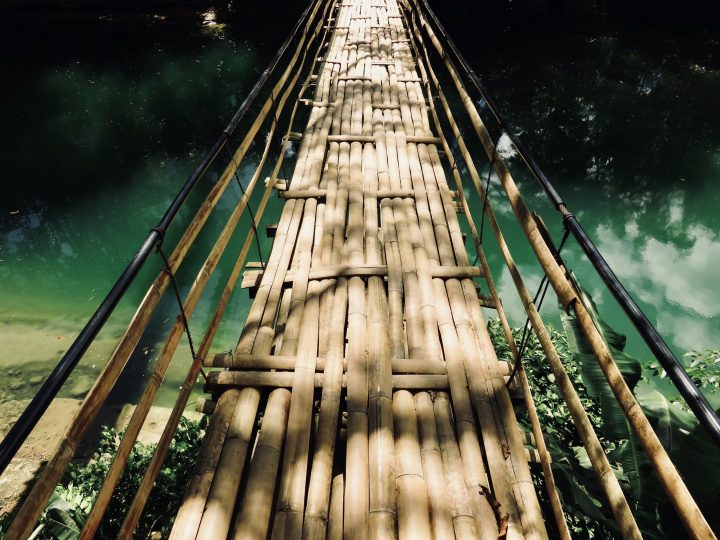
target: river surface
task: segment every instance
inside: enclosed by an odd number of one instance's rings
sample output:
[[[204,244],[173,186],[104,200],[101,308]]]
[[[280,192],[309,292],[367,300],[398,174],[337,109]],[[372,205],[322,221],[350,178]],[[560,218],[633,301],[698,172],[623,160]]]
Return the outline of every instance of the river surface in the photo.
[[[0,389],[3,401],[28,398],[70,343],[263,70],[293,24],[292,16],[276,21],[250,14],[173,10],[147,14],[87,12],[60,16],[33,14],[4,19],[2,37],[4,83],[0,89],[2,196],[0,200]],[[720,289],[717,276],[720,265],[720,66],[718,35],[701,30],[579,26],[569,31],[494,28],[477,38],[456,22],[447,26],[460,46],[560,192],[617,273],[677,354],[720,346]],[[104,363],[145,290],[160,267],[156,260],[144,271],[64,389],[62,394],[80,398]],[[137,397],[140,379],[157,356],[168,323],[178,312],[172,296],[164,300],[113,399],[132,402]],[[598,303],[601,316],[629,337],[628,350],[644,359],[649,356],[631,326],[571,240],[563,255]],[[522,272],[533,291],[539,283],[541,273],[495,184],[491,194]],[[559,219],[508,148],[508,157],[528,203],[541,214],[556,240],[562,233]],[[235,342],[249,305],[246,291],[237,291],[212,350],[229,349]],[[522,310],[490,237],[490,263],[514,325],[523,324]],[[202,334],[229,268],[223,263],[191,323],[194,334]],[[183,341],[157,402],[171,404],[191,356]],[[230,190],[201,245],[209,246],[240,193]],[[548,298],[542,312],[549,321],[558,323],[557,306]],[[194,275],[192,267],[178,276],[185,292]],[[187,222],[189,211],[183,211],[178,222]],[[191,252],[192,261],[204,256]]]

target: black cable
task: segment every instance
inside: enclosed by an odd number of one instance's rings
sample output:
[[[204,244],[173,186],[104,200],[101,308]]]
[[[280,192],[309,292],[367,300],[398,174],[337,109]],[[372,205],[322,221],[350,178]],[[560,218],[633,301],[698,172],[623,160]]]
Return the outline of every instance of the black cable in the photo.
[[[230,153],[229,148],[226,147],[227,152],[234,167],[233,175],[236,180],[242,194],[242,196],[247,197],[248,201],[246,206],[251,218],[251,226],[254,232],[256,245],[259,259],[263,269],[265,269],[265,265],[262,253],[257,226],[255,215],[250,204],[250,199],[247,195],[241,180],[237,174],[238,165],[235,160],[233,155]]]
[[[158,228],[154,228],[160,235],[160,240],[156,247],[156,251],[162,258],[164,265],[163,269],[170,279],[177,302],[179,307],[181,320],[182,321],[187,338],[192,357],[194,361],[198,360],[183,303],[180,294],[176,278],[169,263],[169,261],[162,248],[162,244],[165,236],[165,231]],[[207,381],[207,376],[201,366],[200,371],[204,380]]]
[[[479,243],[481,246],[483,242],[484,224],[485,226],[487,206],[488,204],[489,191],[491,184],[490,182],[493,170],[497,155],[497,147],[504,132],[502,129],[494,145],[492,157],[489,166],[483,197],[483,201],[481,223],[479,234]],[[479,253],[477,253],[472,266],[476,266],[479,258]]]
[[[505,386],[509,387],[519,369],[521,368],[523,355],[531,337],[530,328],[530,319],[528,315],[524,325],[520,345],[513,369]],[[541,281],[537,291],[532,301],[533,304],[536,304],[536,309],[539,314],[550,283],[547,275],[544,275]],[[556,258],[560,259],[560,254],[566,242],[569,235],[569,231],[566,227],[561,242],[556,252]]]

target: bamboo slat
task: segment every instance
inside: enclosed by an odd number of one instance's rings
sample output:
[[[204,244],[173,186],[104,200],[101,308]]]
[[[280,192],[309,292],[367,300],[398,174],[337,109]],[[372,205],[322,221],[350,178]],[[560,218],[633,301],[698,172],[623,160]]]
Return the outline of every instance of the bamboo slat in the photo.
[[[208,429],[208,435],[205,439],[189,484],[186,490],[183,503],[176,517],[169,537],[174,540],[194,539],[196,537],[206,500],[212,484],[216,468],[233,414],[240,395],[240,391],[233,389],[222,394],[218,401]]]
[[[196,540],[210,540],[215,538],[227,536],[232,520],[232,516],[251,437],[255,424],[258,406],[260,399],[260,392],[253,388],[244,388],[240,392],[216,468],[214,478],[207,499],[197,534]]]
[[[367,537],[369,499],[368,472],[368,399],[366,339],[366,299],[365,284],[361,278],[355,276],[348,281],[348,386],[347,391],[348,433],[346,453],[344,511],[344,536],[361,539]],[[348,207],[346,252],[349,264],[360,264],[364,263],[363,213],[362,142],[340,142],[340,154],[348,190]],[[362,129],[362,108],[358,106],[362,98],[362,81],[355,78],[347,83],[352,88],[350,95],[346,92],[345,101],[351,100],[352,110],[343,106],[343,121],[341,130],[350,134],[360,134]],[[348,64],[353,77],[364,77],[364,65],[358,61],[358,51],[356,46],[348,50]],[[358,39],[361,28],[360,21],[351,21],[350,39]]]
[[[454,534],[453,524],[449,499],[446,492],[447,482],[444,472],[432,400],[428,393],[422,392],[415,395],[415,404],[420,432],[421,448],[421,453],[424,477],[426,481],[430,507],[430,514],[433,534],[433,538],[452,538]]]
[[[272,503],[278,468],[286,432],[288,415],[290,404],[290,392],[284,389],[276,389],[270,394],[263,419],[263,423],[253,455],[248,468],[247,485],[234,526],[234,539],[239,540],[260,540],[266,538],[271,516]]]
[[[398,501],[398,526],[400,539],[428,539],[432,538],[427,490],[423,474],[415,406],[412,395],[404,390],[393,394],[393,412],[395,427],[395,441],[397,452],[397,461],[395,479]]]

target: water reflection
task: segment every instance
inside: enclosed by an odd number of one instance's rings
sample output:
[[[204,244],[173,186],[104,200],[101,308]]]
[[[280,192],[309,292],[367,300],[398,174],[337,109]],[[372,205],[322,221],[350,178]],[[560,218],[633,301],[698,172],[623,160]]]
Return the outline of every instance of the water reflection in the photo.
[[[601,27],[580,24],[558,33],[555,28],[500,25],[471,36],[438,4],[439,16],[447,16],[449,30],[503,110],[507,111],[536,158],[622,280],[679,355],[690,349],[718,348],[720,317],[717,271],[720,254],[720,190],[716,187],[720,174],[720,102],[715,98],[720,90],[720,57],[717,53],[718,32],[696,28],[691,33],[682,28],[614,24]],[[630,335],[630,351],[648,357],[629,323],[572,241],[567,247],[565,257],[594,295],[610,323]],[[508,229],[514,253],[533,293],[540,272],[531,253],[517,250],[523,237],[512,229],[511,217],[497,190],[492,197],[504,229]],[[561,234],[561,226],[553,209],[518,162],[511,167],[530,206],[539,211],[556,238]],[[506,294],[505,305],[513,287],[506,273],[498,277]],[[496,256],[493,267],[499,272],[503,262]],[[510,312],[523,319],[518,303]],[[482,50],[493,54],[475,54]]]

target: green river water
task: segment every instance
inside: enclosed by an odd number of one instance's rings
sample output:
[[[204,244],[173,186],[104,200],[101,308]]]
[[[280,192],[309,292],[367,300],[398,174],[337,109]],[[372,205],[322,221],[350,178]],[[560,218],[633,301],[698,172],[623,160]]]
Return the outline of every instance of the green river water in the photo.
[[[1,42],[6,51],[0,99],[2,186],[0,209],[0,390],[2,400],[27,399],[68,346],[260,74],[291,27],[292,13],[279,22],[249,14],[235,14],[231,25],[211,11],[176,10],[153,14],[88,12],[55,16],[33,14],[5,19]],[[544,169],[623,281],[676,352],[719,347],[720,315],[720,188],[720,63],[717,34],[662,29],[579,27],[570,32],[536,31],[516,40],[513,29],[495,29],[476,41],[458,39],[459,45],[517,127]],[[156,260],[144,271],[64,389],[63,395],[80,397],[104,363],[147,286],[160,267]],[[168,322],[178,314],[172,297],[164,300],[113,398],[116,402],[136,400],[141,380],[156,357]],[[571,240],[565,258],[597,302],[603,318],[629,336],[628,349],[645,360],[649,356],[633,329]],[[491,194],[529,289],[536,289],[541,272],[496,188]],[[559,219],[508,150],[507,154],[529,204],[543,216],[556,239],[561,235]],[[236,293],[212,350],[231,348],[250,304],[245,290]],[[492,268],[513,324],[520,326],[525,318],[491,239],[488,247]],[[195,334],[202,334],[229,269],[224,261],[191,323]],[[183,341],[157,402],[171,404],[188,364],[189,352]],[[207,249],[240,194],[233,185],[199,244]],[[190,252],[191,265],[178,276],[185,292],[204,254],[200,247]],[[550,322],[559,322],[555,302],[547,299],[542,313]],[[452,34],[463,30],[458,23],[448,26]],[[177,221],[186,222],[191,212],[184,210]],[[203,187],[192,200],[202,200]]]

